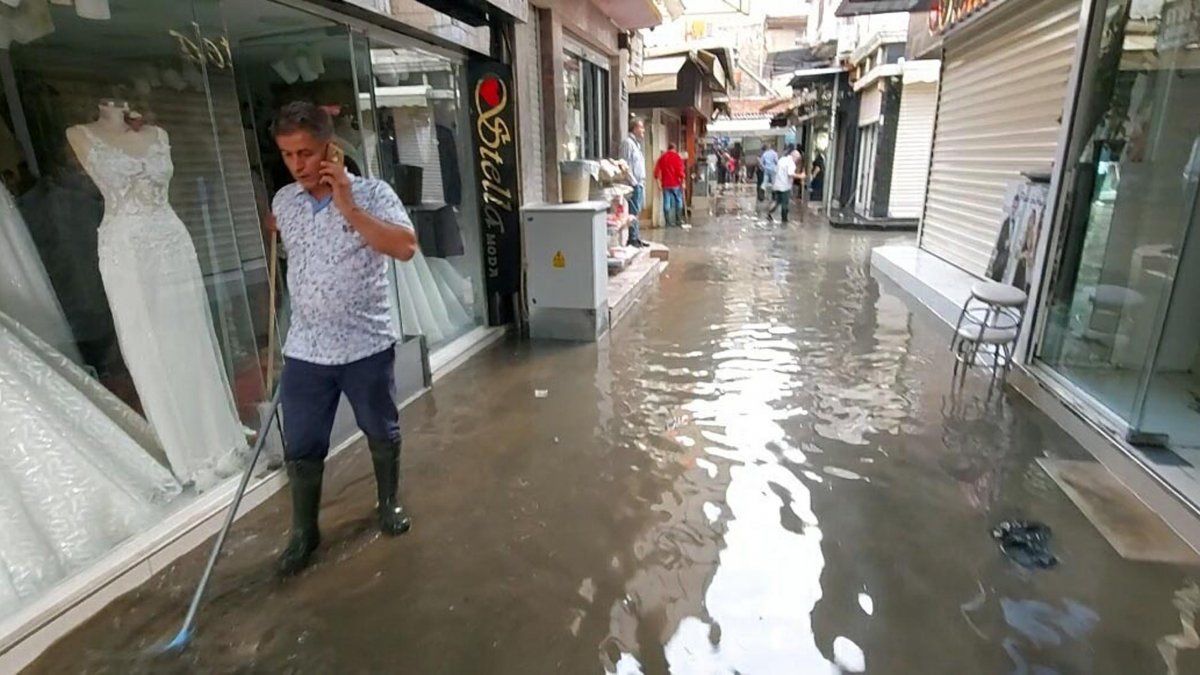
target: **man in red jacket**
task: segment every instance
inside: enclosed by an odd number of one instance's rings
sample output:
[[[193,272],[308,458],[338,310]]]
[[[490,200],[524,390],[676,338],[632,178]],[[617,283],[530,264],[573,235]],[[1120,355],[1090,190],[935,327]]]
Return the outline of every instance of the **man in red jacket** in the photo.
[[[685,175],[685,168],[683,160],[676,150],[676,144],[670,143],[667,151],[660,156],[655,165],[654,176],[659,182],[662,189],[663,199],[664,218],[668,227],[678,226],[682,223],[683,205],[683,192],[682,188]]]

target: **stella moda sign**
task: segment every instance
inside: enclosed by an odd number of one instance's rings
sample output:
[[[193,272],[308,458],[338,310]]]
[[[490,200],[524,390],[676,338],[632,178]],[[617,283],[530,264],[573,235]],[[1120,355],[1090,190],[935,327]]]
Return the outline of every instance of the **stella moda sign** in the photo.
[[[494,326],[508,323],[514,316],[514,304],[520,287],[521,247],[519,224],[519,180],[514,131],[516,127],[512,91],[512,72],[510,66],[490,59],[472,59],[468,64],[471,98],[470,106],[478,184],[478,199],[482,226],[485,279],[488,298],[489,323]]]

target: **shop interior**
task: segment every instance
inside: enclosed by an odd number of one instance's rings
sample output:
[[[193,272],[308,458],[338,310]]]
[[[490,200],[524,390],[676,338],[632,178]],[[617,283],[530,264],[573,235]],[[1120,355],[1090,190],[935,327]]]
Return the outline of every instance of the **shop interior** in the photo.
[[[467,111],[459,105],[463,79],[462,67],[453,60],[413,46],[367,38],[333,22],[261,0],[227,0],[222,5],[227,17],[238,16],[227,22],[248,117],[245,121],[257,141],[250,153],[262,158],[257,164],[269,194],[291,180],[275,152],[269,132],[270,119],[280,105],[294,99],[314,100],[334,112],[337,140],[345,149],[350,170],[361,175],[382,178],[390,183],[402,199],[417,230],[421,251],[412,261],[392,264],[392,284],[396,291],[395,319],[409,338],[424,336],[433,351],[481,324],[484,316],[481,249],[475,209],[463,207],[475,204],[473,181],[463,179],[465,167],[471,166],[464,134]]]
[[[422,335],[433,351],[483,323],[484,310],[480,237],[475,205],[460,60],[402,40],[372,39],[332,20],[263,0],[200,0],[150,4],[129,0],[74,4],[29,0],[0,4],[0,402],[0,424],[10,431],[0,445],[0,619],[21,607],[239,471],[280,365],[280,345],[287,329],[286,253],[268,233],[269,204],[274,191],[289,181],[267,130],[273,111],[285,101],[303,97],[326,106],[335,116],[337,138],[353,171],[389,181],[407,204],[424,252],[411,262],[393,265],[394,320],[410,340]]]
[[[1164,4],[1111,1],[1101,3],[1103,25],[1087,66],[1067,185],[1073,192],[1064,216],[1046,326],[1038,357],[1062,378],[1079,388],[1128,426],[1128,440],[1135,445],[1167,450],[1186,467],[1200,468],[1200,306],[1190,295],[1200,284],[1200,239],[1195,225],[1200,209],[1200,37],[1174,24],[1163,13]]]

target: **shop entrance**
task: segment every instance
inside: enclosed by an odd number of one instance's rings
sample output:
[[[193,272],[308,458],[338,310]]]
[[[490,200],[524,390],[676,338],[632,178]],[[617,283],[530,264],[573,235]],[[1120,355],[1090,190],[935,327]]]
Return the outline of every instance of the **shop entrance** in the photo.
[[[1200,243],[1196,235],[1200,181],[1200,43],[1194,24],[1172,22],[1174,2],[1145,7],[1125,0],[1099,1],[1068,158],[1065,204],[1038,358],[1069,385],[1082,391],[1118,422],[1134,445],[1168,448],[1187,464],[1200,467],[1200,305],[1193,296],[1200,283]]]
[[[393,320],[407,340],[424,339],[427,348],[434,352],[484,323],[481,247],[468,143],[461,131],[467,129],[466,110],[462,107],[463,69],[459,61],[397,37],[363,33],[336,22],[264,0],[222,0],[236,63],[245,125],[251,133],[251,159],[267,196],[291,180],[278,156],[268,129],[276,109],[292,100],[308,100],[323,106],[334,114],[337,141],[346,152],[348,170],[363,176],[380,178],[390,183],[400,196],[418,232],[421,251],[411,262],[390,262],[394,295]]]

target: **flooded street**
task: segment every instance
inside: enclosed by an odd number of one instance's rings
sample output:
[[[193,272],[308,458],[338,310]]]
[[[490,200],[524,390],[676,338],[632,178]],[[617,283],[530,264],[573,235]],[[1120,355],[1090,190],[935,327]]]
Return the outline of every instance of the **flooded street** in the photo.
[[[655,290],[599,345],[505,342],[469,362],[404,411],[406,501],[415,521],[411,534],[383,540],[373,530],[374,489],[365,445],[338,456],[327,474],[322,521],[324,543],[313,569],[287,582],[273,577],[274,556],[284,542],[289,515],[285,492],[238,523],[200,619],[197,640],[183,656],[148,660],[140,652],[174,634],[208,549],[195,552],[64,639],[35,664],[31,672],[576,673],[1200,673],[1193,619],[1200,600],[1194,568],[1123,560],[1037,464],[1039,458],[1089,459],[1084,450],[1013,392],[988,398],[984,376],[973,373],[961,393],[952,392],[948,329],[871,278],[871,247],[910,236],[835,230],[815,215],[787,226],[766,223],[727,198],[718,217],[688,230],[649,233],[671,246],[671,262]],[[991,536],[991,527],[1006,519],[1031,519],[1050,525],[1057,568],[1028,571],[1002,556]]]

